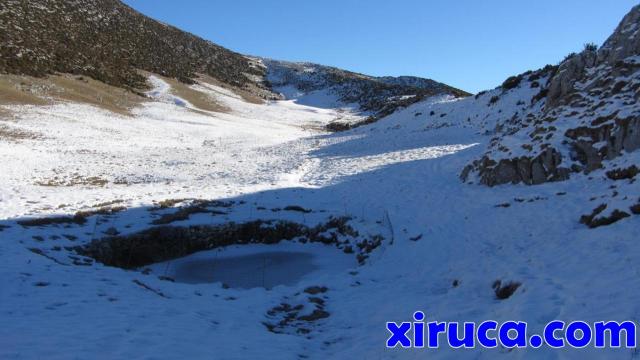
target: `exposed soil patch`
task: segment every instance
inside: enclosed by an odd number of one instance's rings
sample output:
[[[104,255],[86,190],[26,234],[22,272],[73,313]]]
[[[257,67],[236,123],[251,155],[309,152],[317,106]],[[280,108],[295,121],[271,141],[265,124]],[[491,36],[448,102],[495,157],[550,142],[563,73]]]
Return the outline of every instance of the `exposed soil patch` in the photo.
[[[328,299],[325,293],[328,289],[325,287],[315,286],[315,288],[323,288],[324,290],[321,295],[313,296],[305,296],[308,292],[294,294],[292,297],[286,297],[287,300],[272,308],[266,314],[269,321],[263,323],[268,330],[274,333],[280,334],[301,335],[307,335],[312,332],[315,323],[330,316],[329,312],[325,310],[325,305]]]

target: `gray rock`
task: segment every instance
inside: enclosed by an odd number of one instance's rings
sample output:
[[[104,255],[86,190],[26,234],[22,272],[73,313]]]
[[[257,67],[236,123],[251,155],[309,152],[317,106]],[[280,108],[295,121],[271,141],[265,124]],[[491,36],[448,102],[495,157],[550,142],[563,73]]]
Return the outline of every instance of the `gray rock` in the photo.
[[[598,63],[606,63],[610,65],[614,65],[618,62],[630,56],[640,53],[640,23],[640,5],[637,5],[625,16],[614,32],[605,42],[598,52],[597,57]]]
[[[555,76],[550,80],[549,91],[548,91],[546,107],[551,108],[563,103],[568,97],[567,95],[573,92],[575,83],[584,77],[586,69],[596,65],[597,53],[594,51],[586,50],[581,53],[570,57],[561,63]]]

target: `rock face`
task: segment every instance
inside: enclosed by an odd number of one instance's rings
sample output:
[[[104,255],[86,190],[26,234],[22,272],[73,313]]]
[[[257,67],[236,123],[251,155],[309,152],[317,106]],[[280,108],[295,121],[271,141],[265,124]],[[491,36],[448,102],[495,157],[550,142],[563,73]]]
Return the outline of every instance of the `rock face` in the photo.
[[[147,17],[116,0],[41,0],[37,1],[3,0],[0,4],[0,73],[23,74],[41,76],[55,72],[82,74],[115,86],[133,88],[145,87],[145,78],[135,71],[140,69],[189,82],[198,73],[207,74],[222,82],[241,88],[260,87],[264,69],[253,60],[195,36]]]
[[[623,151],[630,152],[640,148],[640,117],[635,116],[623,119],[615,119],[615,123],[603,125],[598,127],[581,127],[567,130],[565,136],[575,141],[572,144],[575,155],[573,159],[578,161],[587,167],[588,171],[594,170],[600,167],[603,160],[610,160],[622,155]],[[598,143],[601,146],[594,146]]]
[[[608,38],[598,52],[598,62],[613,65],[622,60],[635,55],[640,54],[640,36],[637,36],[640,29],[640,5],[637,5],[626,15],[612,36]]]
[[[524,156],[511,159],[503,159],[496,163],[495,161],[485,156],[478,162],[469,166],[463,171],[462,178],[465,180],[469,173],[475,166],[479,168],[480,182],[485,185],[492,186],[510,183],[518,183],[522,182],[528,185],[532,185],[539,184],[550,181],[560,181],[568,179],[570,170],[560,166],[562,158],[559,152],[552,148],[549,148],[534,158]]]
[[[573,91],[576,81],[584,77],[586,69],[592,67],[596,64],[596,60],[597,56],[596,51],[590,50],[586,50],[581,53],[570,56],[563,62],[562,62],[555,76],[551,79],[548,92],[546,106],[550,107],[554,107],[560,104],[562,99],[565,99],[567,94]]]
[[[296,238],[311,242],[321,242],[325,244],[334,244],[340,248],[345,245],[344,241],[353,240],[360,250],[358,255],[365,256],[374,249],[369,249],[365,246],[371,243],[372,239],[359,239],[359,234],[348,224],[349,218],[331,218],[326,222],[313,227],[287,221],[258,220],[245,223],[230,223],[213,226],[200,225],[185,227],[162,226],[155,227],[125,236],[110,236],[103,239],[95,240],[86,245],[75,248],[77,253],[94,259],[106,265],[130,269],[186,256],[196,252],[234,244],[246,244],[251,243],[274,244],[284,240],[290,240]],[[330,236],[328,230],[333,230]],[[375,242],[377,237],[372,237]]]
[[[472,174],[477,173],[479,182],[489,186],[511,183],[537,184],[568,179],[571,173],[583,172],[587,173],[603,167],[605,162],[640,148],[640,36],[640,6],[636,6],[625,17],[613,34],[599,50],[587,45],[582,53],[568,56],[551,74],[545,84],[539,84],[540,92],[531,98],[529,107],[523,112],[516,112],[511,120],[497,126],[498,136],[494,138],[482,159],[473,162],[462,171],[461,178],[466,182]],[[521,80],[504,82],[516,85],[506,87],[505,92],[518,85]],[[515,143],[522,148],[514,148]]]
[[[640,30],[640,4],[631,10],[623,19],[614,32],[605,42],[600,49],[585,49],[582,53],[571,55],[561,63],[557,73],[551,81],[549,86],[546,107],[554,107],[564,102],[568,95],[575,91],[574,85],[581,80],[585,80],[587,69],[602,65],[616,67],[626,58],[640,54],[640,36],[637,35]]]

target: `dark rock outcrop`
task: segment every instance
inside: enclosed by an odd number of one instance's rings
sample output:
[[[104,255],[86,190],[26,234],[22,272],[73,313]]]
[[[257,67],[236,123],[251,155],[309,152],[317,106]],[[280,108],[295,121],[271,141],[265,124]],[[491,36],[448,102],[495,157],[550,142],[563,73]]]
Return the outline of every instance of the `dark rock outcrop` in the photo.
[[[568,130],[564,135],[568,138],[574,140],[572,144],[572,160],[578,161],[583,165],[586,173],[602,167],[603,160],[611,160],[621,155],[624,151],[631,152],[640,148],[640,117],[631,117],[623,119],[615,119],[616,122],[596,127],[588,127],[584,126]],[[598,148],[596,144],[603,144]]]
[[[480,183],[485,185],[492,186],[510,183],[516,184],[522,182],[529,185],[539,184],[550,181],[558,181],[565,180],[569,177],[570,170],[560,166],[562,158],[559,152],[552,148],[547,148],[544,152],[533,158],[524,156],[511,159],[503,159],[498,162],[492,160],[486,156],[481,160],[463,171],[461,177],[463,181],[467,181],[467,176],[474,166],[479,168]]]
[[[611,212],[608,216],[598,216],[607,208],[607,204],[602,204],[593,210],[591,214],[583,215],[580,219],[580,223],[587,225],[590,228],[595,228],[610,225],[614,223],[630,216],[627,212],[616,209]]]
[[[243,223],[230,223],[212,226],[204,225],[197,225],[185,227],[171,226],[154,227],[134,234],[111,236],[93,241],[86,245],[74,248],[78,254],[92,258],[106,265],[130,269],[186,256],[196,252],[236,244],[248,244],[253,243],[274,244],[284,240],[298,239],[302,242],[318,242],[335,245],[341,249],[348,245],[348,239],[352,240],[359,250],[358,257],[365,257],[381,243],[379,234],[362,240],[359,233],[348,224],[349,218],[332,218],[324,223],[311,227],[289,221],[259,220]]]

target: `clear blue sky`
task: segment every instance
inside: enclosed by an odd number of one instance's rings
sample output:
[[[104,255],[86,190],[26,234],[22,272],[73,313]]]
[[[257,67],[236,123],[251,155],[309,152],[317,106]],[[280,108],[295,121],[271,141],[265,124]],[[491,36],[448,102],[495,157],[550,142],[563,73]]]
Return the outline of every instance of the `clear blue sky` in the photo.
[[[127,4],[147,15],[195,34],[238,52],[284,60],[316,62],[372,75],[413,75],[431,78],[473,92],[497,86],[508,76],[558,62],[569,52],[579,51],[586,42],[602,43],[611,33],[622,18],[638,1],[624,0],[515,0],[397,0],[326,0],[320,1],[290,0],[267,1],[259,0],[124,0]]]

